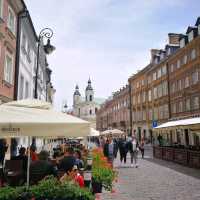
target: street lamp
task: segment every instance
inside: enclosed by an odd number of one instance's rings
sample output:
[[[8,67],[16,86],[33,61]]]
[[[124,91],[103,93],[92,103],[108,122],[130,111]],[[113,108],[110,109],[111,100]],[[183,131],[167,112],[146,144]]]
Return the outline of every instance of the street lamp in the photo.
[[[48,28],[43,28],[45,29],[42,29],[39,35],[38,41],[37,58],[36,74],[35,77],[35,85],[34,98],[37,99],[38,97],[37,88],[38,90],[38,77],[39,65],[40,53],[40,49],[41,43],[43,40],[43,38],[47,38],[47,44],[42,46],[44,47],[43,48],[46,54],[51,54],[55,49],[55,47],[54,46],[50,44],[50,40],[53,35],[53,33],[52,29]]]

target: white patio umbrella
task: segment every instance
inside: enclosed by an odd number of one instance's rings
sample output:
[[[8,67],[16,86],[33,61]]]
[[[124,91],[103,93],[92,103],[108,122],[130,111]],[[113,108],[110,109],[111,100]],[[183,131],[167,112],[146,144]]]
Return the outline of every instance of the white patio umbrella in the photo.
[[[88,137],[98,137],[100,134],[100,132],[93,128],[90,128],[90,135],[89,133]]]
[[[113,135],[117,135],[124,134],[124,132],[118,129],[109,129],[111,130],[106,130],[102,132],[101,131],[101,135],[109,135],[109,134]]]
[[[80,119],[64,113],[54,111],[49,103],[37,100],[23,100],[21,101],[16,101],[0,105],[0,137],[13,137],[28,136],[29,140],[29,147],[30,143],[31,137],[67,137],[71,136],[76,137],[80,137],[87,136],[90,131],[90,126],[89,122]],[[27,185],[29,185],[29,175],[30,159],[30,155],[28,161],[27,178]]]

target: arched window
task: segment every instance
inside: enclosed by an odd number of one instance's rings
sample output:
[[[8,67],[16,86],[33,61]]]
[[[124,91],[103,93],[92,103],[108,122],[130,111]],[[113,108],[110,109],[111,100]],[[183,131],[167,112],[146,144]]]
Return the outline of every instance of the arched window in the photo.
[[[94,100],[92,99],[92,95],[89,96],[90,101]]]
[[[89,111],[90,115],[92,115],[92,110]]]

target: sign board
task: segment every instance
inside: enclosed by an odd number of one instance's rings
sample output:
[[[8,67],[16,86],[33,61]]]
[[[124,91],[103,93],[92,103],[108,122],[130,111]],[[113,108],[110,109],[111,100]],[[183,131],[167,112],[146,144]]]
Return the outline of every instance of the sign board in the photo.
[[[158,126],[158,125],[157,121],[153,121],[152,124],[152,128],[154,128]]]

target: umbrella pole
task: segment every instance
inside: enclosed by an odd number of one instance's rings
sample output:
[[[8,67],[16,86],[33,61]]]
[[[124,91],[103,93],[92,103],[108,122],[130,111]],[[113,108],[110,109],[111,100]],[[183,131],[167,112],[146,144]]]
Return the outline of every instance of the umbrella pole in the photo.
[[[29,135],[28,138],[28,150],[29,148],[28,153],[28,157],[27,170],[27,188],[29,188],[30,180],[30,147],[31,143],[30,145],[31,141],[31,137]]]

